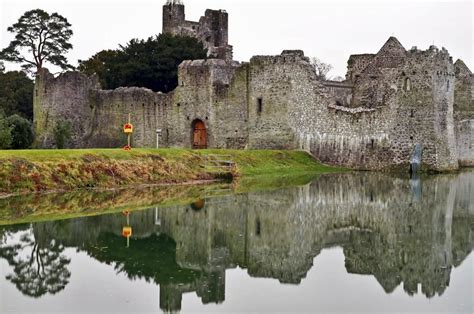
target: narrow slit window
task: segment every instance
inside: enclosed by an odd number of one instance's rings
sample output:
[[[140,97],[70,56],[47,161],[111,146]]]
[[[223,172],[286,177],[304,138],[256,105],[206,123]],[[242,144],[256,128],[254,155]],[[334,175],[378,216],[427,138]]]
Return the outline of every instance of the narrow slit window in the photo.
[[[263,107],[263,100],[261,97],[257,99],[257,112],[258,114],[262,113]]]
[[[405,85],[404,83],[405,87],[404,85],[406,91],[410,91],[411,89],[411,80],[408,78],[405,79]]]

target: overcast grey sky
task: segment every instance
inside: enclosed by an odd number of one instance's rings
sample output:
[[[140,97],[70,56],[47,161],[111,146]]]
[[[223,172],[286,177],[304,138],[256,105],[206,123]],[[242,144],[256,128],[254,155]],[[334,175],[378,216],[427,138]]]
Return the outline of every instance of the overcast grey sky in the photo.
[[[207,8],[224,9],[229,13],[229,39],[234,48],[234,59],[247,62],[253,55],[278,54],[285,49],[303,49],[307,56],[315,56],[334,66],[331,76],[345,75],[347,59],[351,54],[377,52],[390,35],[396,36],[407,50],[416,45],[421,49],[426,49],[434,43],[438,47],[446,47],[455,60],[460,57],[474,71],[473,42],[473,0],[370,0],[360,1],[336,0],[183,0],[186,7],[186,19],[197,21]],[[161,32],[163,0],[0,0],[0,44],[3,49],[13,37],[5,29],[13,23],[27,10],[38,8],[65,16],[73,26],[74,35],[72,39],[73,49],[68,55],[69,62],[77,66],[77,59],[86,59],[102,49],[113,49],[133,38],[146,38]],[[8,64],[6,69],[16,69],[14,65]]]

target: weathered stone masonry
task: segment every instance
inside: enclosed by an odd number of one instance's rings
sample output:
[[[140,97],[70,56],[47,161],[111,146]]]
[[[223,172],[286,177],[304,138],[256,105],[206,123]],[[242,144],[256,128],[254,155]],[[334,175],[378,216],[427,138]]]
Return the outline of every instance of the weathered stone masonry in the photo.
[[[474,95],[474,76],[467,66],[461,60],[457,60],[455,64],[456,77],[455,86],[454,112],[455,128],[459,158],[459,162],[461,166],[474,166],[474,107],[473,103]]]
[[[212,148],[267,149],[299,149],[306,150],[325,163],[361,169],[407,169],[412,151],[417,143],[423,146],[423,167],[427,170],[452,170],[465,165],[474,165],[474,155],[474,81],[472,73],[462,61],[453,62],[447,51],[433,46],[424,52],[415,48],[407,50],[392,36],[376,54],[353,55],[349,58],[346,82],[318,81],[314,68],[301,50],[288,50],[277,56],[255,56],[249,62],[239,63],[222,55],[220,59],[185,61],[179,66],[179,86],[169,94],[156,93],[143,88],[120,88],[113,91],[100,90],[96,78],[77,73],[67,73],[56,78],[44,71],[37,79],[35,102],[35,126],[40,146],[49,147],[53,145],[51,133],[57,120],[70,120],[74,126],[73,147],[119,147],[126,141],[121,129],[130,111],[136,129],[133,137],[134,145],[140,147],[154,147],[156,142],[156,129],[162,129],[161,144],[168,147],[193,147],[194,125],[202,122],[206,129],[206,146]],[[202,40],[199,30],[221,33],[211,38],[226,39],[208,42],[211,47],[227,47],[227,13],[224,22],[220,18],[208,25],[203,17],[198,25],[184,20],[184,6],[170,1],[164,8],[164,32],[195,35]]]

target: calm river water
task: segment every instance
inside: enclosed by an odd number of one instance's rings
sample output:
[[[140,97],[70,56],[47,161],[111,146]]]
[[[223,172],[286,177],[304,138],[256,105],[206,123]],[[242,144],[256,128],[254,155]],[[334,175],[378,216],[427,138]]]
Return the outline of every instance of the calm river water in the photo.
[[[450,312],[473,313],[474,181],[474,171],[459,174],[428,176],[415,180],[400,176],[364,173],[323,175],[297,186],[236,192],[233,186],[216,190],[208,188],[201,200],[177,202],[164,203],[141,210],[116,209],[114,213],[84,217],[0,226],[0,313],[32,312],[127,313],[192,312]],[[41,202],[37,199],[23,204],[17,200],[0,202],[0,211],[19,211],[25,220],[34,213]],[[72,203],[89,215],[90,202],[80,197],[47,203],[53,208],[68,208]],[[92,197],[96,204],[106,201],[98,197]]]

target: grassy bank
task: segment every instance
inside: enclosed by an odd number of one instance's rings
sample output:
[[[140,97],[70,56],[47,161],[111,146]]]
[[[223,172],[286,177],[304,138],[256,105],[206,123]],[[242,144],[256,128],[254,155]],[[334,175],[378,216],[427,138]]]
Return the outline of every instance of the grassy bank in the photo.
[[[6,198],[0,198],[0,226],[4,225],[68,219],[87,216],[92,216],[125,211],[132,211],[161,206],[188,205],[200,199],[211,196],[216,192],[230,184],[210,184],[208,185],[187,185],[152,187],[147,187],[107,190],[78,190],[65,193],[55,193],[19,195]]]
[[[89,150],[44,150],[0,151],[0,193],[9,194],[58,190],[73,190],[83,188],[111,188],[135,185],[152,184],[177,184],[185,182],[216,179],[220,176],[209,169],[207,160],[216,154],[226,155],[226,159],[233,161],[236,165],[234,171],[236,175],[245,177],[258,176],[277,176],[290,174],[335,172],[342,170],[322,165],[305,152],[290,151],[206,150],[166,149],[136,149],[130,152],[119,149],[93,149]]]

